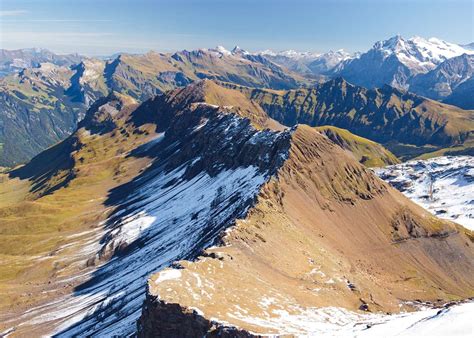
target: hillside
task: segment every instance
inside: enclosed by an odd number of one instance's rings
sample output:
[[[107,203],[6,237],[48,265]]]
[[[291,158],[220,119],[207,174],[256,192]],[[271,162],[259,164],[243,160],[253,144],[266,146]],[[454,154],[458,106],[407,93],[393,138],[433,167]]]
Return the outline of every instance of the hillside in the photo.
[[[79,102],[72,102],[63,92],[69,85],[72,71],[65,67],[61,67],[48,63],[43,63],[40,68],[26,69],[19,73],[0,79],[0,139],[0,144],[4,144],[0,151],[0,166],[13,166],[26,161],[53,144],[65,138],[74,130],[77,123],[83,115],[83,105]]]
[[[337,78],[329,81],[312,89],[302,89],[278,92],[227,85],[243,92],[246,96],[260,105],[270,116],[284,125],[290,126],[300,123],[316,126],[330,125],[345,129],[355,134],[383,144],[396,155],[403,158],[412,157],[439,149],[462,144],[469,139],[474,127],[474,112],[447,105],[387,86],[377,89],[368,89],[350,84],[341,78]]]
[[[470,156],[446,156],[442,157],[432,158],[428,160],[415,160],[383,168],[377,169],[376,172],[379,176],[402,192],[412,200],[439,217],[457,222],[470,230],[474,230],[474,205],[472,201],[474,190],[474,157]]]
[[[353,134],[346,130],[330,126],[324,126],[320,127],[316,127],[315,129],[326,135],[329,139],[344,149],[348,150],[359,162],[368,167],[384,167],[388,165],[396,164],[400,162],[396,156],[379,144]]]
[[[252,87],[262,87],[278,89],[287,89],[294,88],[309,82],[301,76],[284,69],[271,62],[263,57],[255,57],[247,55],[235,54],[218,49],[182,51],[171,54],[152,52],[142,55],[124,55],[120,56],[107,65],[105,73],[109,87],[114,90],[125,93],[133,97],[140,99],[148,98],[153,95],[178,87],[184,86],[194,81],[205,78],[225,81]]]
[[[170,308],[178,311],[174,327],[187,328],[188,321],[182,321],[181,307],[194,307],[193,289],[200,288],[212,295],[223,312],[219,313],[205,295],[196,300],[205,314],[192,316],[191,324],[213,318],[251,330],[263,328],[238,317],[237,308],[245,309],[249,315],[265,314],[265,305],[297,314],[300,308],[292,308],[296,299],[302,309],[330,305],[352,310],[368,307],[371,311],[396,312],[415,308],[405,301],[422,300],[439,301],[457,300],[473,295],[471,233],[454,223],[439,220],[414,204],[359,163],[356,157],[317,130],[307,126],[285,129],[239,91],[224,88],[211,81],[201,81],[156,97],[141,104],[131,97],[116,92],[92,106],[75,132],[65,140],[37,156],[30,163],[0,177],[0,251],[2,259],[0,290],[1,332],[22,336],[48,334],[109,336],[134,334],[144,299],[149,304],[141,319],[141,333],[163,334],[154,317],[169,314],[169,307],[157,308],[156,298],[146,294],[148,277],[172,265],[189,283],[189,288],[178,287],[169,276],[177,276],[177,271],[151,278],[149,289],[154,294],[177,303]],[[214,292],[207,286],[212,282],[225,292]],[[261,329],[268,333],[276,331],[268,327]]]

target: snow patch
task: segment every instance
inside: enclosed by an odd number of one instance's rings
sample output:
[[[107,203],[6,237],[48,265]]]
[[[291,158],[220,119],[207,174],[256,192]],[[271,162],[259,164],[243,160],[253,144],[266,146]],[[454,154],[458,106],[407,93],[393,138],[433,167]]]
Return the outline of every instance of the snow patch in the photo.
[[[375,169],[376,174],[402,192],[409,198],[440,218],[451,220],[462,225],[470,230],[474,230],[474,156],[445,156],[426,160],[416,160],[379,169]]]
[[[169,270],[165,270],[161,271],[158,275],[158,278],[153,282],[156,284],[158,284],[164,281],[178,279],[181,277],[181,271],[180,271],[177,269],[167,269]]]

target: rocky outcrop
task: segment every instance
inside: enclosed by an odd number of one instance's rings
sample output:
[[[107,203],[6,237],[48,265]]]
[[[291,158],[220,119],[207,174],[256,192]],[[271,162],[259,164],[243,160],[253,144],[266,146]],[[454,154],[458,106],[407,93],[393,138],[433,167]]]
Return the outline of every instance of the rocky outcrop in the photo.
[[[144,303],[142,315],[137,323],[137,336],[141,338],[154,337],[184,338],[205,337],[240,338],[261,337],[240,329],[207,319],[195,310],[182,308],[179,304],[166,304],[148,293]]]

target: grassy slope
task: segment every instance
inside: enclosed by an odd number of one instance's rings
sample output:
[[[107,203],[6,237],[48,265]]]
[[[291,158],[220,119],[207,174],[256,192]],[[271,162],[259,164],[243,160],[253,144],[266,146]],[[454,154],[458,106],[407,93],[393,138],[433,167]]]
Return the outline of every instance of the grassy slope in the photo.
[[[139,127],[142,131],[138,134],[135,125],[124,124],[131,109],[124,109],[116,117],[117,126],[114,131],[103,134],[93,134],[82,128],[73,136],[77,139],[70,143],[66,142],[43,153],[35,160],[14,175],[0,174],[0,314],[7,310],[21,312],[54,294],[53,283],[49,286],[48,282],[68,277],[76,272],[84,269],[84,261],[74,261],[78,251],[88,244],[94,234],[100,234],[101,227],[100,222],[112,211],[103,204],[108,192],[113,188],[132,179],[149,163],[150,159],[127,157],[130,151],[154,137],[154,127],[148,124]],[[239,105],[244,113],[248,113],[248,109],[255,104],[247,100],[240,93],[222,89],[211,82],[204,82],[204,100],[211,104],[232,105]],[[364,147],[372,144],[368,141],[338,130],[351,145],[364,152]],[[58,169],[53,159],[64,156],[70,158],[71,164]],[[66,246],[78,238],[82,239],[81,246]],[[65,284],[63,292],[71,292],[74,284]],[[259,123],[261,116],[251,117],[253,122]],[[364,191],[363,180],[357,187]],[[19,172],[23,172],[21,180],[11,176],[20,176]],[[152,114],[157,111],[156,107],[147,112]],[[68,179],[72,171],[74,178]],[[129,100],[130,105],[134,106],[133,100]]]
[[[76,271],[84,269],[83,263],[75,262],[74,256],[82,247],[68,247],[68,243],[78,240],[85,245],[96,232],[100,234],[101,222],[111,210],[103,204],[107,196],[109,190],[133,178],[149,161],[145,158],[126,158],[129,152],[150,139],[154,133],[145,126],[141,127],[146,133],[133,133],[130,126],[120,124],[117,131],[102,135],[91,134],[82,127],[74,136],[79,146],[70,148],[67,140],[41,154],[27,166],[7,174],[0,175],[0,313],[5,313],[7,307],[12,311],[23,311],[40,301],[48,297],[49,282],[72,275]],[[54,165],[48,168],[48,161],[57,156],[62,157],[66,151],[73,161],[71,166],[55,170]],[[67,171],[71,171],[75,174],[73,180],[65,180]],[[73,284],[65,284],[63,292],[70,292]],[[49,189],[56,186],[56,190]]]
[[[113,89],[139,99],[147,98],[155,94],[186,85],[194,81],[205,78],[227,81],[254,87],[294,88],[301,84],[306,84],[310,81],[297,74],[274,65],[270,66],[258,62],[235,56],[219,56],[207,51],[184,51],[173,54],[167,54],[152,52],[142,55],[123,55],[113,61],[108,69],[113,73],[107,75],[109,86]]]
[[[454,146],[446,148],[439,149],[432,152],[428,152],[421,155],[416,158],[419,159],[426,159],[441,156],[469,155],[474,156],[474,139],[471,138],[465,142],[461,145]]]
[[[381,167],[398,163],[400,162],[396,156],[379,144],[365,138],[353,134],[347,130],[331,126],[322,126],[314,128],[323,133],[331,139],[335,143],[350,151],[358,161],[368,167]]]
[[[149,279],[149,291],[160,306],[155,313],[150,305],[141,317],[155,316],[147,324],[170,328],[177,316],[166,316],[166,307],[175,315],[179,304],[183,314],[197,308],[205,319],[232,324],[258,334],[278,333],[266,327],[264,319],[273,318],[275,322],[282,321],[280,313],[300,314],[302,318],[309,318],[302,308],[341,307],[356,311],[365,303],[372,312],[396,312],[416,309],[410,301],[417,299],[439,302],[470,297],[474,292],[472,261],[474,253],[470,238],[463,233],[469,231],[449,221],[442,221],[408,200],[399,192],[385,184],[338,147],[308,126],[299,126],[293,135],[290,155],[278,172],[277,176],[264,185],[255,206],[222,239],[223,245],[210,248],[197,261],[179,261],[179,276],[156,282],[159,273]],[[200,320],[199,314],[193,314],[188,320]]]

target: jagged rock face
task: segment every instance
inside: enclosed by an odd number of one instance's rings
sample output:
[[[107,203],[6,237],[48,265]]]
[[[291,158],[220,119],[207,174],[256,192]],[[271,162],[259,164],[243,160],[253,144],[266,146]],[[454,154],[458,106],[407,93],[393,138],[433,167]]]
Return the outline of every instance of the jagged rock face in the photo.
[[[255,336],[246,331],[207,319],[203,317],[195,311],[186,309],[181,307],[177,304],[170,305],[161,303],[158,299],[151,297],[147,297],[144,304],[144,312],[138,323],[138,337],[217,337],[240,338],[254,337]]]
[[[139,336],[166,335],[172,336],[185,335],[196,327],[210,334],[221,325],[245,331],[249,335],[307,335],[324,333],[323,329],[310,323],[321,321],[332,315],[342,325],[356,320],[359,315],[353,312],[343,314],[333,307],[341,307],[354,311],[360,309],[372,311],[397,311],[410,308],[404,301],[417,299],[426,300],[451,299],[455,294],[461,298],[472,295],[472,242],[458,225],[438,220],[406,200],[396,191],[379,180],[316,130],[301,126],[292,135],[289,157],[278,171],[277,175],[263,186],[254,207],[223,238],[224,245],[210,248],[196,262],[180,261],[174,267],[153,275],[148,282],[149,290],[139,327]],[[399,238],[393,234],[395,226],[399,231]],[[177,326],[173,319],[184,318],[177,321],[183,325]]]
[[[100,60],[87,59],[76,65],[70,68],[75,71],[70,80],[70,86],[66,89],[65,94],[73,101],[83,103],[86,107],[90,107],[96,100],[107,95],[108,91],[103,76],[105,66],[105,62]]]
[[[463,55],[446,60],[433,70],[425,74],[421,74],[413,78],[410,82],[410,91],[426,97],[438,100],[444,99],[453,93],[459,85],[471,79],[474,74],[474,55],[463,54]]]
[[[122,116],[128,115],[129,113],[137,108],[138,104],[135,100],[117,93],[111,93],[111,94],[96,101],[87,112],[84,118],[78,125],[79,128],[84,128],[92,133],[96,133],[103,134],[111,132],[119,127],[116,122]]]

